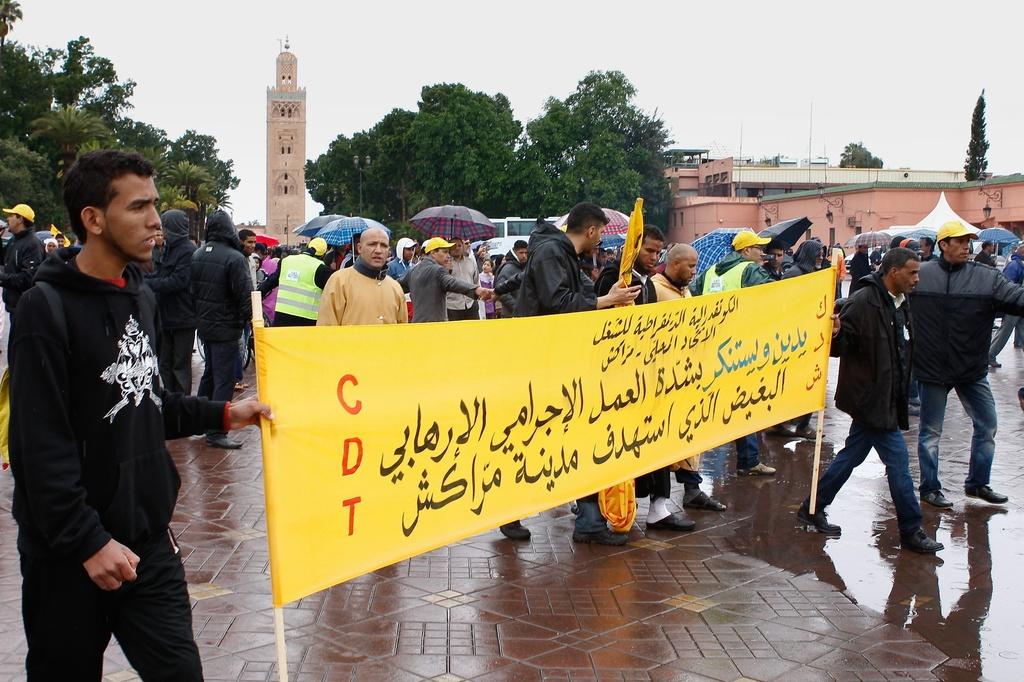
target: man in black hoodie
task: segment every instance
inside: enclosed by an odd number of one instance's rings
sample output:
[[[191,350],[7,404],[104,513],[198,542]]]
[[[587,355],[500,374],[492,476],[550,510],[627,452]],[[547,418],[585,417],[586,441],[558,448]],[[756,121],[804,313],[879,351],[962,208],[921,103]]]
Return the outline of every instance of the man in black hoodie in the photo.
[[[195,247],[188,237],[188,217],[183,211],[175,209],[166,211],[161,216],[165,245],[162,257],[153,274],[146,276],[146,282],[156,294],[161,318],[161,336],[158,350],[161,379],[164,389],[177,393],[190,394],[192,386],[192,358],[196,329],[195,313],[189,290],[191,275],[191,262]]]
[[[205,366],[197,395],[215,400],[226,401],[232,397],[236,380],[236,368],[239,362],[242,331],[251,318],[251,300],[252,286],[248,265],[232,220],[226,212],[217,210],[208,217],[206,229],[206,243],[197,249],[192,257],[190,287],[196,311],[198,335],[205,348]],[[207,444],[214,448],[238,449],[242,444],[230,438],[222,431],[214,429],[207,434]]]
[[[161,388],[153,345],[160,331],[154,303],[135,262],[149,260],[160,223],[152,166],[137,154],[101,150],[83,155],[64,175],[64,197],[75,233],[84,248],[67,261],[51,256],[39,269],[35,286],[22,296],[10,345],[12,366],[10,433],[11,462],[15,480],[13,513],[19,527],[18,546],[23,577],[22,604],[28,651],[26,663],[29,680],[101,680],[104,652],[112,633],[143,680],[201,680],[202,670],[192,631],[189,598],[178,549],[168,527],[181,481],[163,441],[204,432],[208,428],[239,428],[269,414],[269,408],[252,401],[232,405],[171,393]]]
[[[584,277],[579,266],[579,256],[592,254],[600,245],[601,235],[607,220],[600,206],[590,203],[579,203],[568,214],[564,233],[552,224],[540,221],[530,236],[527,265],[523,275],[516,306],[517,316],[523,317],[587,311],[629,304],[640,292],[640,286],[623,288],[618,281],[605,296],[598,297],[590,280]],[[628,534],[611,532],[601,514],[596,493],[577,501],[577,515],[573,537],[574,542],[624,545]],[[501,527],[502,533],[513,539],[529,539],[529,532],[516,521]]]
[[[523,272],[528,252],[528,243],[524,240],[517,240],[510,251],[505,256],[503,262],[497,273],[494,287],[498,287],[509,281],[513,280]],[[501,306],[501,317],[517,317],[515,306],[518,292],[512,291],[498,296]]]

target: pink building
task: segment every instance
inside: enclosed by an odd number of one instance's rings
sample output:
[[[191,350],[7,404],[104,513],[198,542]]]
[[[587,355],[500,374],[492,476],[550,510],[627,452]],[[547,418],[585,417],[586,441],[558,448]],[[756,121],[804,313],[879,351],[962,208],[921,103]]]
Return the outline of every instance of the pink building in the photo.
[[[933,209],[943,191],[951,208],[967,220],[980,227],[1002,226],[1021,235],[1024,228],[1024,175],[1012,175],[988,179],[983,183],[962,181],[962,173],[951,171],[917,171],[906,169],[844,169],[820,167],[800,168],[776,168],[764,166],[735,166],[731,158],[699,164],[695,169],[679,168],[666,170],[673,188],[674,203],[668,226],[669,241],[690,241],[719,227],[748,227],[757,230],[779,221],[806,216],[814,223],[810,233],[827,243],[844,242],[861,232],[881,230],[894,225],[914,225]]]

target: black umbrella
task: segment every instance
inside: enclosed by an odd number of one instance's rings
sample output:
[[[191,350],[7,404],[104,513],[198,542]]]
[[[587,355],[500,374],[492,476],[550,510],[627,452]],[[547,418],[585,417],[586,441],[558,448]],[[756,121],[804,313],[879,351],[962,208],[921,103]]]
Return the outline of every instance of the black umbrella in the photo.
[[[813,223],[806,217],[802,217],[779,222],[769,227],[759,233],[759,237],[769,237],[789,248],[793,247],[806,232]]]

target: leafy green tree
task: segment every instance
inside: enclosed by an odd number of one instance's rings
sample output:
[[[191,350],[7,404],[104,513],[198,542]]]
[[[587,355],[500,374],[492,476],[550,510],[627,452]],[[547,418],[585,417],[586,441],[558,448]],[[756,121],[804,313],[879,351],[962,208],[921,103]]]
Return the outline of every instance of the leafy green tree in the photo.
[[[137,121],[127,117],[123,117],[115,121],[112,129],[113,135],[119,146],[125,149],[135,150],[150,149],[158,150],[165,154],[170,145],[170,141],[165,130],[156,127],[141,121]]]
[[[987,154],[989,146],[986,135],[986,119],[985,112],[986,106],[984,89],[982,90],[972,116],[971,135],[964,168],[965,172],[965,179],[969,181],[975,181],[984,179],[988,167]]]
[[[0,75],[0,137],[16,138],[33,146],[29,139],[32,121],[47,113],[51,108],[50,71],[52,65],[46,52],[11,42],[0,55],[3,66]]]
[[[656,114],[648,114],[633,103],[636,89],[621,72],[591,72],[579,82],[576,91],[564,100],[548,99],[542,116],[527,125],[527,142],[521,153],[519,193],[530,208],[536,206],[538,215],[562,214],[578,201],[587,200],[628,213],[636,197],[644,197],[647,221],[664,223],[672,200],[664,171],[663,151],[670,141],[663,121]]]
[[[412,130],[417,114],[408,110],[394,109],[370,130],[376,146],[370,171],[374,185],[374,192],[382,210],[380,214],[384,219],[404,223],[414,214],[427,205],[427,200],[417,188],[417,180],[414,170],[414,156]]]
[[[849,168],[883,168],[883,162],[880,158],[875,156],[864,146],[863,142],[852,142],[847,144],[842,153],[840,161],[840,167]]]
[[[225,191],[236,189],[241,181],[234,174],[234,162],[230,159],[221,159],[216,139],[212,136],[199,133],[191,129],[186,131],[179,138],[170,143],[166,160],[171,164],[186,161],[206,168],[212,177],[211,187],[217,190]]]
[[[52,223],[60,224],[62,220],[62,207],[57,198],[55,179],[48,160],[18,140],[0,138],[0,159],[4,159],[0,166],[0,205],[9,206],[19,203],[28,203],[36,212],[36,223],[43,229]]]
[[[352,140],[344,135],[340,135],[330,143],[327,150],[316,159],[307,161],[305,167],[306,186],[313,200],[324,205],[324,214],[336,214],[352,215],[358,200],[352,176],[355,171],[352,160],[355,153]]]
[[[189,161],[179,161],[168,167],[166,184],[175,189],[195,208],[184,208],[189,218],[189,226],[190,236],[194,239],[201,240],[207,212],[216,201],[211,189],[217,181],[206,167]]]
[[[460,84],[441,84],[422,88],[418,113],[409,129],[414,161],[412,168],[422,192],[430,204],[461,203],[495,216],[506,208],[507,191],[515,163],[515,146],[522,132],[522,125],[514,119],[509,101],[501,94],[491,96],[481,92],[474,92]]]
[[[112,60],[96,55],[89,39],[83,36],[68,42],[65,50],[53,52],[54,62],[61,61],[61,68],[52,74],[52,89],[54,101],[58,106],[72,106],[90,111],[100,117],[108,127],[113,128],[123,112],[132,107],[130,100],[136,84],[130,80],[120,82]]]
[[[0,0],[0,56],[3,53],[7,36],[12,29],[15,22],[21,20],[23,17],[19,2],[12,0]]]

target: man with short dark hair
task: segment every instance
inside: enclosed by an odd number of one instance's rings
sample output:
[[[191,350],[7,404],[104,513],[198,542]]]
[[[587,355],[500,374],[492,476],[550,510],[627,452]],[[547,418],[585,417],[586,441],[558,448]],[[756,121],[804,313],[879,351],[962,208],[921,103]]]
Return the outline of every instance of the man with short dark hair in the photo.
[[[206,241],[192,256],[190,288],[196,311],[198,337],[204,347],[205,365],[196,395],[219,401],[227,401],[233,396],[243,328],[251,321],[251,298],[252,286],[247,263],[232,218],[225,212],[217,209],[207,218]],[[239,449],[242,443],[227,437],[225,431],[213,429],[207,435],[206,441],[209,446],[225,449]]]
[[[992,267],[996,267],[996,261],[994,255],[994,244],[990,241],[983,241],[982,243],[980,252],[974,257],[974,262]]]
[[[523,272],[528,252],[528,242],[520,239],[515,241],[512,249],[505,256],[501,266],[496,274],[495,287],[499,287],[512,280]],[[499,296],[502,317],[516,317],[516,307],[517,291],[512,291]]]
[[[591,282],[583,276],[579,263],[579,255],[590,255],[599,247],[603,230],[608,220],[601,208],[594,203],[576,204],[568,214],[565,233],[549,222],[539,221],[530,236],[527,265],[522,278],[516,305],[517,315],[523,317],[587,311],[625,305],[635,300],[640,291],[639,285],[625,288],[617,281],[606,295],[598,297]],[[577,515],[573,537],[574,542],[621,546],[627,541],[627,533],[612,533],[600,511],[596,493],[577,501]],[[516,521],[502,526],[501,531],[511,539],[527,539],[531,534]]]
[[[43,246],[34,235],[33,228],[35,217],[34,210],[26,204],[18,204],[11,208],[1,209],[7,215],[7,229],[12,233],[13,237],[4,249],[4,271],[0,275],[0,285],[3,289],[2,299],[10,316],[13,330],[14,314],[21,295],[31,287],[36,270],[43,261],[46,255]]]
[[[160,331],[154,301],[135,262],[149,260],[160,221],[153,167],[138,154],[98,150],[82,155],[65,174],[63,193],[72,226],[83,248],[77,255],[56,254],[39,267],[36,284],[21,300],[11,341],[11,462],[14,475],[14,507],[23,580],[22,607],[28,650],[26,665],[29,680],[76,680],[99,682],[103,673],[104,653],[112,634],[141,679],[189,682],[202,680],[201,660],[193,636],[190,602],[178,547],[169,527],[181,483],[164,440],[253,424],[270,409],[251,400],[232,405],[169,392],[160,385],[154,346]]]
[[[883,256],[878,273],[853,283],[850,296],[839,317],[841,323],[834,328],[831,355],[841,359],[836,394],[836,406],[853,419],[845,445],[818,482],[815,514],[810,514],[808,497],[796,514],[802,523],[827,535],[839,536],[842,528],[829,522],[824,508],[830,505],[853,472],[874,448],[885,466],[890,492],[896,508],[901,545],[913,551],[932,554],[943,549],[943,545],[928,537],[921,528],[922,516],[909,470],[909,455],[901,431],[909,428],[908,405],[911,359],[913,355],[913,327],[907,297],[917,284],[920,265],[916,253],[898,246]]]
[[[650,278],[655,274],[658,261],[665,239],[660,229],[652,225],[647,225],[644,230],[640,248],[636,256],[631,274],[630,286],[640,286],[641,290],[635,302],[639,305],[656,302],[658,297]],[[615,260],[604,267],[595,283],[595,290],[598,296],[607,295],[615,281],[619,281],[620,260]]]
[[[773,240],[765,246],[764,257],[764,262],[763,267],[773,281],[780,281],[783,277],[783,267],[785,259],[785,248],[780,242]]]
[[[935,507],[948,508],[953,505],[943,494],[938,475],[939,448],[948,394],[954,389],[973,424],[969,469],[964,485],[965,495],[996,504],[1004,504],[1009,498],[994,491],[989,484],[994,455],[997,418],[993,396],[987,379],[990,339],[995,313],[1024,316],[1024,287],[1011,283],[997,270],[968,260],[970,242],[976,235],[975,228],[956,220],[943,224],[937,235],[941,259],[921,266],[920,282],[912,296],[917,334],[917,351],[914,356],[914,374],[919,382],[921,400],[918,447],[921,476],[920,498]]]
[[[252,289],[256,289],[258,285],[256,279],[256,275],[259,265],[259,260],[254,258],[255,254],[255,249],[257,244],[255,231],[247,228],[244,228],[238,231],[238,238],[241,243],[243,256],[245,257],[252,285]]]
[[[935,247],[935,239],[925,236],[920,238],[919,242],[920,246],[920,259],[922,263],[938,260],[938,256],[934,253]]]

